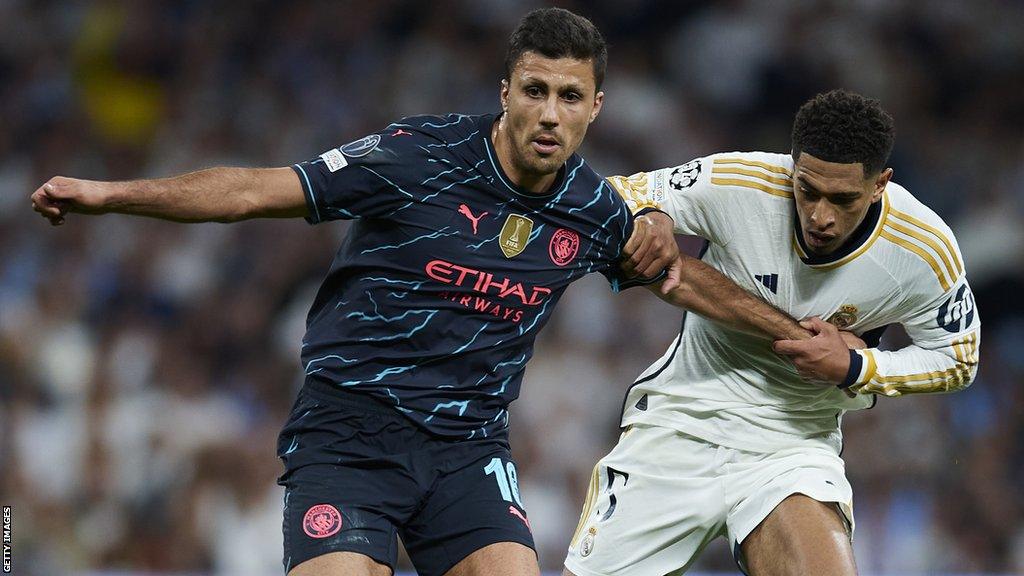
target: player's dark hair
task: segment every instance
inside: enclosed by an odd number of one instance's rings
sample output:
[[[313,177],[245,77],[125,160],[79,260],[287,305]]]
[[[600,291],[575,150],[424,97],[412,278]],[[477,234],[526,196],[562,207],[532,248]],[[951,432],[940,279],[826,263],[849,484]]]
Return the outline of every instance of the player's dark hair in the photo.
[[[607,63],[607,48],[604,38],[596,27],[588,19],[561,8],[543,8],[531,11],[520,22],[510,37],[505,59],[505,69],[506,79],[510,79],[514,66],[525,52],[531,51],[552,59],[569,57],[579,60],[592,60],[596,89],[600,90],[605,74]]]
[[[895,134],[893,118],[883,110],[879,102],[845,90],[833,90],[817,95],[801,106],[796,115],[792,131],[792,150],[795,161],[803,151],[825,161],[839,163],[862,163],[865,177],[878,173],[885,167],[893,147]]]

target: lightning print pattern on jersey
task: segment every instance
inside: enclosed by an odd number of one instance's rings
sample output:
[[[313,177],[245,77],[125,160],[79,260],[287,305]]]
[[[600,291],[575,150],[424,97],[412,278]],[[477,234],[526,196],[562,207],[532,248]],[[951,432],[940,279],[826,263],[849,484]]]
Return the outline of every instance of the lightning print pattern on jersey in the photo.
[[[548,194],[533,194],[514,186],[499,166],[489,135],[496,115],[406,118],[369,137],[338,148],[347,163],[333,170],[319,157],[294,166],[307,197],[311,223],[340,218],[355,220],[310,310],[302,355],[307,378],[366,394],[398,410],[419,425],[440,436],[456,438],[490,437],[504,432],[508,422],[507,405],[516,398],[535,339],[567,285],[591,271],[605,273],[614,287],[628,283],[619,276],[617,261],[633,223],[629,210],[619,195],[576,154],[569,159]],[[501,248],[510,240],[515,247],[506,254]]]

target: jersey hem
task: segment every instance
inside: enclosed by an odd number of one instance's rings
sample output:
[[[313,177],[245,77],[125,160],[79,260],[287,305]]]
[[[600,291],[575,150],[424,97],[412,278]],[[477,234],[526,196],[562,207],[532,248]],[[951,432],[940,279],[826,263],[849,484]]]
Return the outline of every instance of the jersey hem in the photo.
[[[716,445],[748,452],[771,453],[779,450],[801,446],[809,442],[821,442],[838,453],[842,445],[842,434],[839,426],[809,436],[791,435],[770,431],[750,425],[751,434],[739,439],[709,431],[700,425],[698,420],[686,415],[675,413],[670,418],[647,413],[629,415],[622,418],[620,427],[624,427],[634,424],[642,424],[662,427],[674,430]],[[785,436],[777,441],[764,441],[766,433],[775,436]]]

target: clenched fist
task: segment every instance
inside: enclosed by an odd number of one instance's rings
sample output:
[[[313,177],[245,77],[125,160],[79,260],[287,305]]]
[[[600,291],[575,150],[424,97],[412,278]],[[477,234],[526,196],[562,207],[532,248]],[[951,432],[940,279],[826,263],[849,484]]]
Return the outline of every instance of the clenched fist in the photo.
[[[51,179],[31,194],[32,208],[50,221],[53,226],[64,224],[66,213],[73,212],[91,214],[103,213],[108,200],[112,183],[83,180],[58,176]]]

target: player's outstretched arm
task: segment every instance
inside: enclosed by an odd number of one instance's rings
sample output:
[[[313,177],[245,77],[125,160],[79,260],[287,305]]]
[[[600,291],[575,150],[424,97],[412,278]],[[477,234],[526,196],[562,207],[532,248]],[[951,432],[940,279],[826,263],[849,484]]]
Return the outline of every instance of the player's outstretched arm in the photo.
[[[742,288],[718,271],[698,259],[683,255],[679,264],[681,268],[679,285],[664,294],[658,285],[650,286],[650,290],[667,302],[732,328],[776,339],[799,340],[811,338],[812,334],[790,316]]]
[[[169,178],[118,182],[91,181],[57,176],[50,179],[31,195],[33,208],[54,225],[63,224],[68,213],[94,214],[117,213],[145,216],[181,222],[230,222],[259,217],[306,217],[307,209],[304,193],[297,176],[291,168],[270,168],[262,169],[221,167],[203,170]]]

